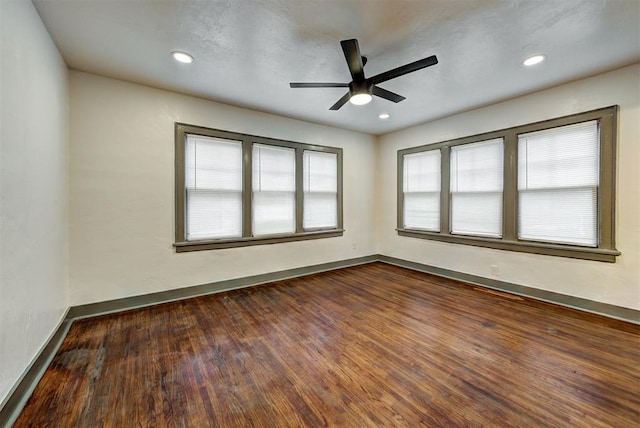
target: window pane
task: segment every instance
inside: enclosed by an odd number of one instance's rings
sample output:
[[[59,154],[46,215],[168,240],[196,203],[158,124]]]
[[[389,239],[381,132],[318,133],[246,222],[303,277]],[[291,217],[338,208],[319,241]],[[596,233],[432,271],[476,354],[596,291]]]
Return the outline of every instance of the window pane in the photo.
[[[305,193],[304,204],[304,222],[303,227],[306,229],[314,229],[337,228],[337,201],[335,193],[327,192],[309,192]]]
[[[404,155],[404,181],[403,188],[405,193],[410,192],[440,192],[440,150],[433,150],[412,154]]]
[[[187,240],[210,239],[242,236],[242,192],[234,192],[199,190],[187,190]]]
[[[405,228],[421,229],[435,231],[440,231],[440,187],[441,155],[440,150],[432,150],[423,152],[405,155],[403,157],[403,191],[404,195],[403,214],[403,223]]]
[[[599,148],[598,127],[597,120],[573,125],[560,127],[538,132],[519,135],[518,152],[518,190],[544,189],[560,187],[572,187],[597,186],[599,181]]]
[[[440,192],[409,192],[404,195],[404,228],[421,229],[439,231],[440,225]]]
[[[186,187],[186,239],[191,240],[236,237],[242,236],[242,142],[192,135],[187,135],[185,151],[186,161],[185,175]]]
[[[500,138],[451,147],[450,160],[451,221],[451,233],[457,234],[498,237],[502,237],[503,175],[503,169],[504,147],[503,140]]]
[[[253,144],[253,191],[286,191],[290,192],[295,190],[295,150],[291,148]]]
[[[242,143],[238,141],[220,139],[216,138],[192,135],[188,135],[186,146],[186,188],[191,189],[220,189],[238,191],[242,191]]]
[[[521,191],[519,195],[519,238],[558,243],[576,244],[595,247],[598,243],[597,236],[597,188],[584,188],[526,191]]]
[[[519,135],[518,152],[518,181],[519,201],[518,238],[523,239],[597,247],[598,243],[597,192],[599,180],[599,141],[597,120],[537,132]]]
[[[451,203],[452,211],[451,215],[452,229],[452,233],[472,235],[498,237],[502,236],[502,192],[470,192],[468,193],[453,193]]]
[[[254,221],[253,226],[253,231],[254,235],[262,235],[284,233],[291,233],[295,232],[295,196],[294,192],[256,192],[253,196],[254,209],[253,216]]]
[[[337,197],[338,169],[337,154],[312,151],[303,151],[303,172],[304,206],[303,229],[324,229],[337,228],[338,224],[337,215]]]
[[[503,188],[503,138],[456,146],[451,148],[451,182],[450,184],[452,192],[478,192],[497,191],[502,192]]]
[[[253,148],[252,169],[253,191],[253,232],[254,236],[270,234],[289,233],[295,233],[295,149],[255,144]]]

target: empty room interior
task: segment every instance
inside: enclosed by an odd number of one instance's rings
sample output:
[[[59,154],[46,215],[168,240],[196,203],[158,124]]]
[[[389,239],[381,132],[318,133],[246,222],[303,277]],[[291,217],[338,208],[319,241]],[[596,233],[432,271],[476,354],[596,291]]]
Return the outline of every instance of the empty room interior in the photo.
[[[0,427],[121,427],[134,426],[219,427],[517,426],[628,427],[640,425],[640,4],[639,0],[233,0],[0,0],[1,38],[0,247]]]

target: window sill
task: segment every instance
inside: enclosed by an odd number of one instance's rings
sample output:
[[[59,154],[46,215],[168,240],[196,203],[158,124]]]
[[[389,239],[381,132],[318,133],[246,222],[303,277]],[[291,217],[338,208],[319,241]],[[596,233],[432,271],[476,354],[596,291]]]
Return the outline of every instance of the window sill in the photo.
[[[185,252],[242,247],[248,246],[272,244],[335,237],[343,236],[344,229],[333,229],[319,231],[307,232],[297,234],[274,236],[238,238],[211,240],[189,241],[179,242],[173,243],[177,253]]]
[[[405,229],[396,229],[399,236],[418,238],[458,244],[469,245],[495,249],[538,254],[614,263],[621,252],[614,249],[592,248],[558,244],[548,244],[536,242],[518,241],[508,241],[503,239],[495,238],[474,237]]]

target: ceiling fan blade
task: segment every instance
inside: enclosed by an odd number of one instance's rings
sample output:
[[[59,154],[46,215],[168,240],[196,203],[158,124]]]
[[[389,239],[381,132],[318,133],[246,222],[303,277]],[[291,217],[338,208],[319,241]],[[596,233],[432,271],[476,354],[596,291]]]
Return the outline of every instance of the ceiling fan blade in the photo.
[[[406,99],[406,98],[400,95],[395,93],[376,86],[375,85],[372,89],[372,94],[391,101],[395,103],[397,103]]]
[[[299,83],[294,82],[290,83],[290,88],[323,88],[344,87],[349,87],[348,83]]]
[[[365,77],[364,76],[363,64],[362,57],[360,53],[358,42],[356,39],[351,39],[347,40],[340,41],[350,73],[354,81],[363,81]]]
[[[330,110],[337,110],[341,108],[350,98],[350,94],[348,91],[344,96],[337,101],[334,105],[330,107]]]
[[[400,67],[381,73],[370,78],[368,80],[372,82],[374,85],[380,83],[393,79],[412,72],[434,65],[438,63],[438,61],[435,55],[428,57]]]

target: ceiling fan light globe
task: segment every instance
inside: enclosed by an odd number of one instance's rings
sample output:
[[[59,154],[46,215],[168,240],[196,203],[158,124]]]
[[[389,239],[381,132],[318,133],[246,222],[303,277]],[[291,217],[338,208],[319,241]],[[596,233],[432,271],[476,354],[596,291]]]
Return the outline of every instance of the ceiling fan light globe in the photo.
[[[368,103],[372,100],[372,95],[371,95],[367,93],[359,93],[351,96],[349,102],[355,105],[364,105]]]

